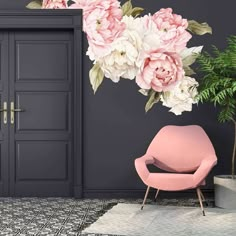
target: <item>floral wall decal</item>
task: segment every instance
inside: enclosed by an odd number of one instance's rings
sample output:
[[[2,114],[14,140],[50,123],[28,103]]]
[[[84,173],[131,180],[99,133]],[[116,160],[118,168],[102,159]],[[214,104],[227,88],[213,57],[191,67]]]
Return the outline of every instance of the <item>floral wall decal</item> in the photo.
[[[147,113],[157,102],[161,102],[163,106],[170,108],[170,111],[177,115],[181,115],[183,111],[192,111],[192,104],[197,103],[198,86],[198,82],[192,77],[195,73],[190,66],[193,64],[202,51],[202,46],[188,48],[187,44],[192,37],[192,34],[202,35],[208,33],[212,33],[211,27],[206,23],[199,23],[193,20],[184,19],[181,15],[175,14],[171,8],[161,9],[154,14],[148,14],[140,16],[144,10],[142,7],[133,7],[130,0],[121,6],[120,2],[116,0],[75,0],[71,1],[61,0],[37,0],[30,2],[27,6],[28,8],[59,9],[83,9],[83,29],[87,36],[89,46],[86,54],[87,54],[94,65],[89,72],[90,82],[95,93],[105,78],[109,79],[116,83],[123,79],[127,79],[135,81],[140,88],[139,92],[148,97],[145,109]]]

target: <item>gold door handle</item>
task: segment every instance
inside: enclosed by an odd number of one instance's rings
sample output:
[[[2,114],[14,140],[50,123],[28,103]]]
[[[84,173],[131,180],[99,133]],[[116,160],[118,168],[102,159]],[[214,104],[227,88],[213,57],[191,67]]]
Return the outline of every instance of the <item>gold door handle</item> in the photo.
[[[3,123],[6,124],[7,124],[7,102],[4,102],[3,105],[3,109],[0,109],[0,112],[3,112]]]
[[[21,109],[13,109],[10,111],[17,112],[23,112],[25,110]]]
[[[15,108],[14,103],[15,102],[11,102],[11,124],[14,124],[15,120],[15,112],[23,112],[24,110],[19,108]]]

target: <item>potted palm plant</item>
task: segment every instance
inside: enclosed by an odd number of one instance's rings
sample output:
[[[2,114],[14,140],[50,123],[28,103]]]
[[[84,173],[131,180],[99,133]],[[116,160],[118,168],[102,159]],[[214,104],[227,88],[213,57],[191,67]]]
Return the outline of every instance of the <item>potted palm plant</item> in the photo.
[[[202,102],[210,102],[219,107],[218,122],[231,122],[234,129],[234,144],[232,152],[232,168],[231,175],[219,175],[214,177],[215,195],[215,205],[219,207],[231,209],[236,209],[236,180],[235,176],[236,142],[236,36],[231,36],[227,38],[228,44],[225,50],[221,51],[214,46],[213,47],[213,54],[211,55],[205,52],[198,58],[198,62],[200,66],[200,70],[203,74],[203,78],[200,80],[199,93],[199,100]]]

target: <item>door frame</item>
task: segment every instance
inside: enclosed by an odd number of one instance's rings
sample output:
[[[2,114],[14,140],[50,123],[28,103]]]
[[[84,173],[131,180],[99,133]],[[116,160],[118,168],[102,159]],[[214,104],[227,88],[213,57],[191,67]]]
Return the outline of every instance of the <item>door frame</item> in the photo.
[[[19,29],[24,30],[30,29],[63,30],[68,29],[73,32],[74,47],[73,49],[74,53],[73,60],[73,81],[74,89],[72,109],[73,109],[73,158],[73,189],[74,197],[78,198],[82,198],[83,192],[83,174],[82,161],[83,147],[82,143],[83,131],[83,122],[82,118],[83,104],[82,97],[83,99],[82,88],[82,43],[83,45],[82,36],[82,9],[46,10],[47,9],[39,10],[30,10],[24,9],[22,10],[8,10],[0,11],[0,30],[9,30],[13,29],[15,30]]]

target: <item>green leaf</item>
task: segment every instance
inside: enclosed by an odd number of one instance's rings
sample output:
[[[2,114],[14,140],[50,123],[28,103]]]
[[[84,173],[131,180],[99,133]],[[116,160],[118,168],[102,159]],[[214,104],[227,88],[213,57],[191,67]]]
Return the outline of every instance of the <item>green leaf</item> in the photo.
[[[69,5],[67,6],[70,6],[75,3],[75,0],[74,1],[72,0],[68,0],[67,4]]]
[[[222,123],[229,121],[234,121],[235,111],[235,106],[229,107],[231,106],[227,106],[223,108],[222,108],[218,116],[218,121]]]
[[[31,9],[41,9],[42,7],[42,1],[40,0],[35,0],[31,2],[27,5],[26,4],[26,8]]]
[[[101,66],[97,63],[96,63],[89,72],[90,82],[92,86],[94,93],[95,94],[97,90],[103,81],[104,79],[104,74],[100,67]]]
[[[143,8],[139,7],[135,7],[131,10],[131,14],[130,15],[134,17],[136,17],[140,15],[140,13],[141,15],[144,10]]]
[[[150,92],[150,96],[147,103],[146,104],[145,108],[145,112],[148,112],[153,106],[155,104],[158,102],[159,102],[160,98],[160,94],[157,92],[153,90]]]
[[[183,65],[185,66],[189,66],[193,64],[196,60],[200,54],[202,50],[203,46],[198,46],[200,47],[193,47],[185,49],[180,53],[180,55],[182,59]]]
[[[123,13],[123,15],[125,15],[130,16],[132,11],[132,5],[131,0],[128,0],[127,2],[123,4],[121,8]]]
[[[203,35],[207,33],[212,34],[212,28],[206,23],[198,23],[197,21],[193,20],[189,20],[188,23],[188,27],[187,29],[191,32],[198,35]]]
[[[193,69],[188,66],[184,66],[183,68],[185,72],[186,77],[187,76],[190,76],[196,74]]]
[[[232,88],[235,93],[236,91],[236,81],[232,83]]]

